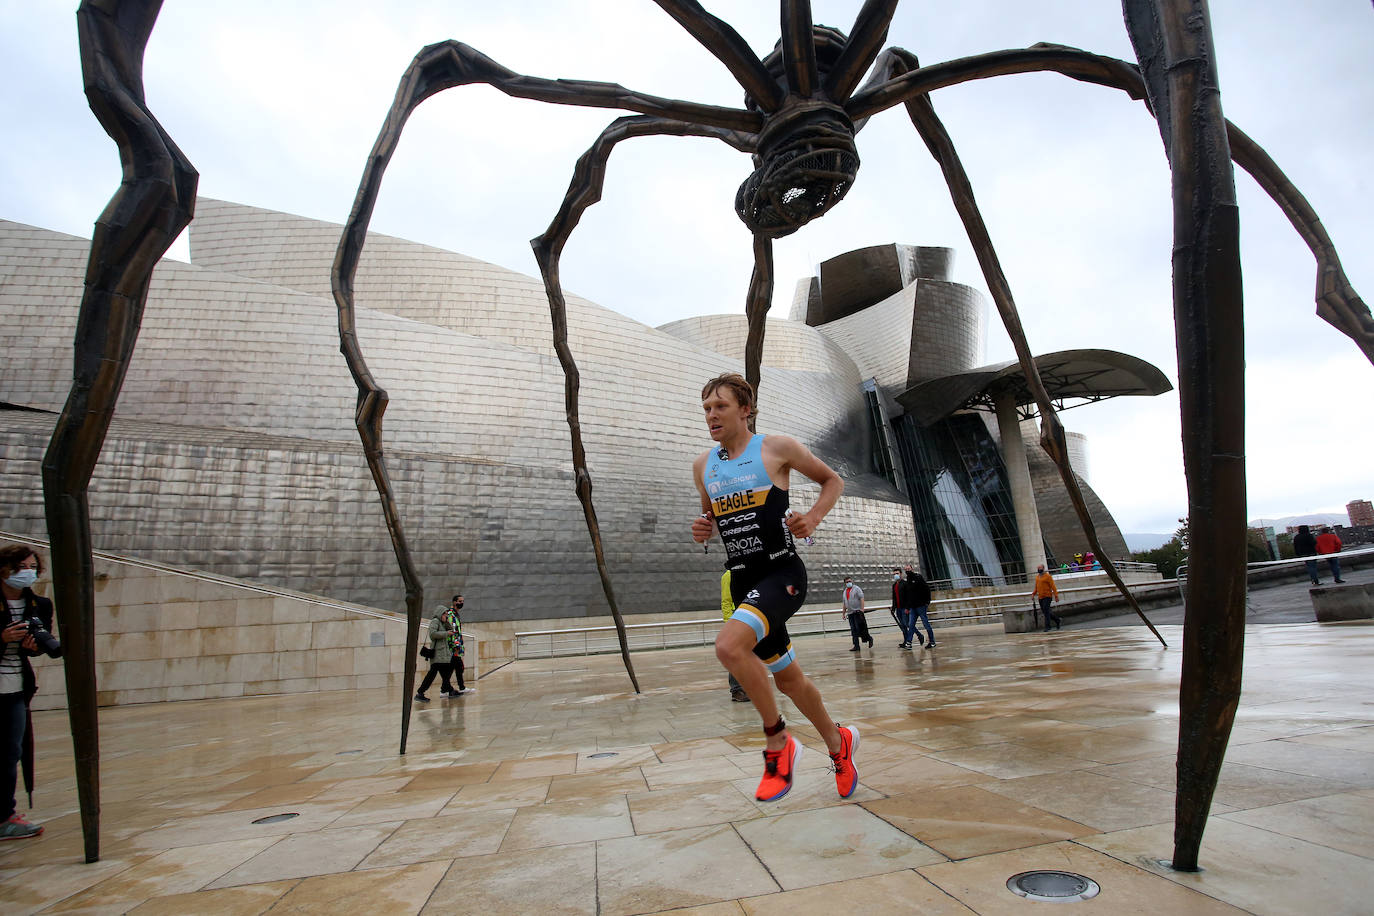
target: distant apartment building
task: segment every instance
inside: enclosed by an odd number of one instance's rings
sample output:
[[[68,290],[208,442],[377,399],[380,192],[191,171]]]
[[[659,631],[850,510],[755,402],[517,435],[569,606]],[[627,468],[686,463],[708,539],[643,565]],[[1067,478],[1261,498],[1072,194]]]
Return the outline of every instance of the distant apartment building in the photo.
[[[1358,499],[1347,503],[1346,510],[1349,517],[1349,524],[1356,527],[1374,525],[1374,503],[1363,499]]]

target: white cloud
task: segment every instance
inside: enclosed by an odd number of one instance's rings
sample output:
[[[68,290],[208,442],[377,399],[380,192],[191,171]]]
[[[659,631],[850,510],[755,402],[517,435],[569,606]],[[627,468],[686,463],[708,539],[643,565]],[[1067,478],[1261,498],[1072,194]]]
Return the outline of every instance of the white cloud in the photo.
[[[335,221],[347,216],[364,162],[402,72],[419,48],[446,38],[463,40],[513,69],[536,75],[613,81],[653,94],[738,107],[742,92],[720,65],[653,4],[631,0],[574,5],[529,0],[480,4],[430,0],[387,7],[351,0],[322,5],[245,0],[236,4],[166,3],[150,44],[145,75],[148,97],[163,123],[200,170],[203,194]],[[1158,132],[1142,106],[1119,93],[1049,74],[994,79],[938,92],[935,102],[966,162],[1036,352],[1080,346],[1120,349],[1151,361],[1174,379],[1168,179]],[[1323,218],[1357,289],[1374,296],[1374,229],[1369,218],[1374,151],[1374,13],[1367,4],[1326,0],[1300,7],[1278,0],[1212,0],[1212,12],[1226,113],[1274,155]],[[1237,175],[1244,249],[1251,517],[1328,508],[1374,491],[1356,446],[1368,453],[1370,367],[1346,339],[1313,315],[1314,262],[1276,208],[1243,173]],[[534,273],[528,243],[557,211],[577,156],[618,113],[514,101],[483,87],[450,90],[424,103],[413,117],[383,190],[372,228]],[[695,314],[741,310],[752,264],[749,239],[729,205],[749,159],[709,140],[663,139],[626,144],[612,157],[605,199],[587,215],[564,254],[564,281],[571,290],[651,324]],[[82,98],[73,14],[63,4],[0,3],[0,75],[13,90],[0,99],[0,117],[9,128],[1,156],[0,217],[85,236],[119,179],[118,158]],[[984,286],[938,173],[902,111],[874,118],[858,138],[864,164],[849,198],[824,219],[776,245],[776,311],[785,313],[798,277],[842,250],[893,241],[956,247],[956,279]],[[907,0],[888,37],[927,62],[1048,40],[1122,57],[1132,56],[1118,5],[1091,0],[1035,5],[1009,0],[932,6]],[[1126,529],[1167,531],[1184,511],[1175,397],[1119,401],[1073,411],[1065,421],[1091,436],[1095,483]],[[776,5],[706,3],[735,26],[759,55],[771,50],[779,31]],[[815,0],[814,21],[849,29],[859,0]],[[1008,358],[1011,350],[995,316],[989,326],[989,359]],[[1324,458],[1318,474],[1300,468],[1308,455]]]

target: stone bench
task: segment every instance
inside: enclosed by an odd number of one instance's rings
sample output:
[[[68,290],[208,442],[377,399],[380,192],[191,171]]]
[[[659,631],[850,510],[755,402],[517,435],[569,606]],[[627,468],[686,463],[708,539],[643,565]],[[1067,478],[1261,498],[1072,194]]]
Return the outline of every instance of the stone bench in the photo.
[[[1334,622],[1354,620],[1374,619],[1374,584],[1365,583],[1314,587],[1309,590],[1317,622]]]

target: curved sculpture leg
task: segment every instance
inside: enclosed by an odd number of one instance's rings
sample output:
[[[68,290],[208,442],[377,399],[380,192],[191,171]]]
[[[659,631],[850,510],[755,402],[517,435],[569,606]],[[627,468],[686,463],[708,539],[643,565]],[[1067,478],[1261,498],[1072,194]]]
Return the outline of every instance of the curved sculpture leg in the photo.
[[[886,40],[891,21],[899,0],[866,0],[849,32],[849,38],[837,61],[833,64],[825,78],[825,92],[831,99],[848,99],[878,57]]]
[[[84,82],[90,107],[108,134],[116,141],[124,167],[122,181],[95,225],[75,339],[74,381],[42,462],[46,520],[50,540],[54,595],[64,646],[64,664],[86,862],[99,860],[99,753],[94,644],[94,583],[87,487],[100,453],[135,346],[153,268],[192,217],[198,174],[145,106],[141,63],[161,3],[86,0],[76,13]]]
[[[723,63],[743,89],[766,111],[776,111],[783,103],[785,94],[744,39],[729,24],[707,12],[694,0],[655,0],[658,4],[710,53]]]
[[[1243,305],[1239,247],[1239,224],[1225,120],[1222,114],[1210,26],[1204,0],[1127,0],[1122,5],[1170,161],[1174,207],[1174,297],[1184,457],[1189,496],[1190,576],[1185,605],[1173,868],[1196,871],[1200,844],[1241,692],[1246,590]]]
[[[845,103],[844,108],[856,124],[913,96],[973,80],[1014,73],[1053,72],[1078,80],[1124,91],[1133,99],[1146,99],[1145,83],[1138,65],[1062,45],[1041,43],[1030,48],[998,51],[928,66],[864,88]],[[1282,209],[1313,252],[1318,264],[1317,313],[1356,342],[1369,359],[1374,363],[1374,317],[1344,273],[1331,242],[1313,208],[1266,153],[1232,123],[1226,122],[1228,142],[1233,160],[1253,176]],[[1156,106],[1147,100],[1152,113]]]
[[[554,347],[565,375],[565,409],[570,435],[577,494],[583,509],[603,590],[617,631],[623,661],[636,693],[641,692],[631,660],[624,623],[618,607],[605,558],[599,523],[592,499],[593,486],[582,439],[578,402],[580,374],[568,342],[567,309],[560,278],[561,252],[586,210],[600,200],[609,156],[619,142],[629,138],[656,135],[701,136],[715,137],[742,149],[752,149],[751,137],[731,131],[696,126],[673,120],[647,117],[625,117],[617,120],[607,127],[577,162],[569,189],[558,212],[545,232],[530,242],[543,279],[550,309]]]
[[[746,303],[746,314],[748,322],[748,331],[745,350],[745,378],[755,390],[756,398],[760,387],[762,359],[766,329],[766,317],[770,308],[774,285],[772,240],[763,235],[755,233],[753,242],[754,265]]]
[[[385,392],[377,386],[363,360],[355,334],[353,281],[384,174],[410,114],[424,99],[447,88],[476,83],[488,84],[511,96],[569,105],[622,108],[658,115],[682,116],[721,128],[725,133],[756,128],[762,120],[756,113],[674,101],[636,93],[615,84],[570,80],[547,80],[515,74],[463,43],[448,41],[423,48],[407,68],[365,168],[348,221],[343,230],[330,277],[340,321],[341,348],[359,391],[357,424],[406,585],[407,605],[407,657],[404,687],[401,752],[405,753],[423,594],[404,537],[381,452],[381,420],[387,401]],[[590,502],[590,478],[579,473],[578,488],[592,531],[598,531]],[[593,536],[604,588],[610,592],[597,536]],[[568,378],[573,405],[577,382],[575,373]]]
[[[1333,243],[1312,206],[1261,146],[1228,120],[1227,140],[1234,162],[1244,168],[1280,207],[1313,253],[1317,261],[1316,302],[1318,315],[1353,340],[1370,361],[1374,364],[1374,317],[1346,276]]]
[[[1056,465],[1092,551],[1101,559],[1103,569],[1141,619],[1163,646],[1168,647],[1161,635],[1145,615],[1098,539],[1096,529],[1070,465],[1065,433],[1033,359],[1011,292],[975,198],[971,184],[948,134],[935,112],[928,95],[922,94],[906,101],[905,105],[912,122],[940,166],[954,203],[973,246],[985,279],[1014,347],[1041,415],[1042,425],[1041,445]],[[920,67],[916,57],[901,48],[887,51],[886,71],[897,74]]]
[[[1318,260],[1318,313],[1353,339],[1374,362],[1370,333],[1374,320],[1347,280],[1316,214],[1268,156],[1220,115],[1213,66],[1201,51],[1212,46],[1204,4],[1126,0],[1126,18],[1144,70],[1123,61],[1057,45],[980,55],[912,71],[855,95],[845,107],[857,121],[920,93],[966,81],[1009,73],[1048,70],[1143,97],[1158,115],[1173,173],[1176,221],[1175,296],[1185,460],[1190,496],[1190,518],[1204,519],[1206,547],[1194,536],[1206,582],[1191,582],[1185,622],[1174,867],[1193,869],[1238,699],[1243,655],[1244,550],[1243,396],[1240,281],[1235,232],[1234,192],[1227,154],[1248,170],[1283,208]],[[1189,109],[1177,120],[1170,115],[1171,95]],[[1197,116],[1203,125],[1196,133],[1188,119]],[[1176,74],[1168,62],[1189,62]],[[1175,161],[1175,147],[1185,151],[1185,162]],[[1188,223],[1194,211],[1199,224]]]

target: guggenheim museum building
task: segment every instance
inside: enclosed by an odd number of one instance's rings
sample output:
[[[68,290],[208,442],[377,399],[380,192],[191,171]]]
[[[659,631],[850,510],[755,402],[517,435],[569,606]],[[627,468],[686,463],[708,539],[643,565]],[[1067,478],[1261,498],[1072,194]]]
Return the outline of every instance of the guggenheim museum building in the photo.
[[[139,342],[89,492],[96,550],[400,611],[405,597],[380,505],[353,424],[356,391],[341,355],[329,278],[340,226],[202,197],[190,228],[191,264],[164,260],[154,275]],[[1087,546],[1054,470],[1035,442],[1033,408],[1016,364],[983,364],[988,306],[978,291],[951,280],[951,250],[893,244],[841,254],[798,283],[789,317],[768,320],[757,429],[794,434],[845,478],[845,493],[811,546],[801,547],[818,598],[847,573],[876,587],[893,564],[912,562],[939,585],[956,588],[1017,582],[1039,560],[1063,560]],[[387,460],[402,520],[430,605],[462,590],[469,620],[561,621],[608,613],[572,476],[562,377],[541,281],[461,255],[373,233],[356,282],[359,335],[369,366],[390,397],[385,426]],[[722,555],[693,543],[687,529],[698,510],[690,463],[709,442],[701,417],[700,385],[718,373],[743,370],[744,315],[697,316],[654,328],[569,294],[569,341],[582,374],[581,414],[596,507],[619,606],[628,615],[697,613],[715,606]],[[88,240],[0,220],[0,486],[0,532],[45,539],[40,463],[67,392]],[[1062,402],[1162,393],[1171,386],[1157,368],[1123,353],[1075,349],[1036,358],[1053,397]],[[1128,554],[1112,516],[1083,481],[1104,548],[1114,557]],[[801,483],[793,500],[808,505],[815,488]],[[1069,434],[1081,460],[1083,439]]]

